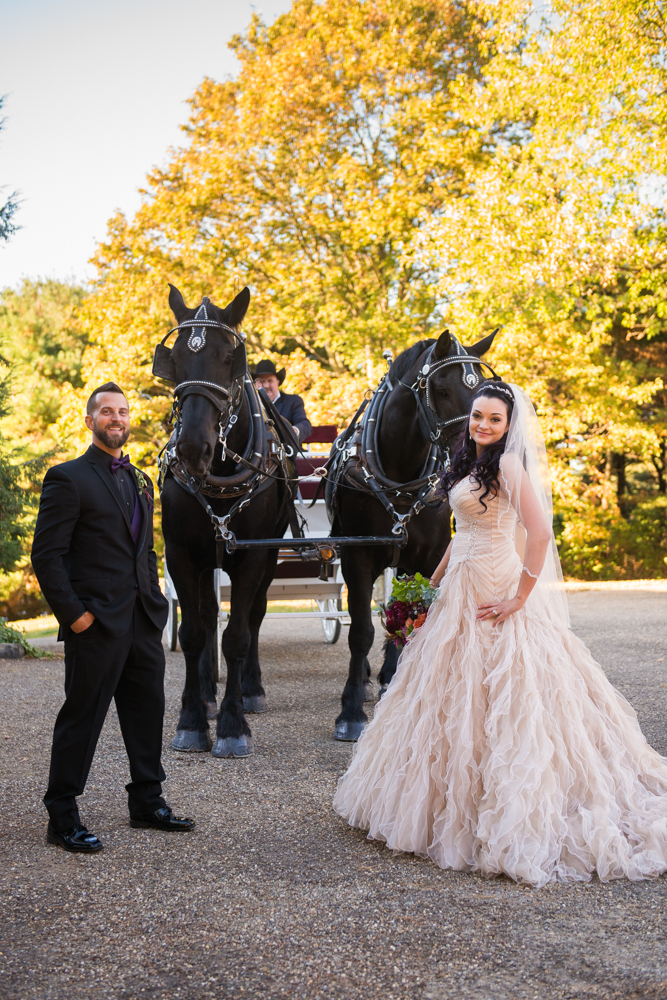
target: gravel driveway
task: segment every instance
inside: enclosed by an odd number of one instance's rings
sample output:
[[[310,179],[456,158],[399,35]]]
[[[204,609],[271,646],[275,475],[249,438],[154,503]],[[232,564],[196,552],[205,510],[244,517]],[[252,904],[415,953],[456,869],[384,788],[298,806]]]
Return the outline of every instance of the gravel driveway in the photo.
[[[128,828],[123,785],[129,776],[115,713],[107,720],[81,807],[84,822],[104,840],[106,851],[95,857],[73,856],[45,844],[46,817],[41,802],[46,780],[51,730],[62,692],[63,661],[0,661],[3,714],[0,783],[2,792],[0,998],[209,998],[300,998],[456,1000],[507,1000],[571,998],[667,998],[667,878],[639,884],[624,882],[521,888],[506,880],[442,871],[428,861],[393,854],[346,827],[329,808],[336,781],[350,760],[351,746],[334,742],[332,732],[346,666],[346,642],[326,646],[318,622],[268,623],[262,631],[261,651],[270,712],[252,719],[256,756],[238,762],[174,753],[168,748],[177,717],[183,670],[181,654],[169,654],[165,740],[166,795],[176,811],[197,818],[196,832],[180,836]],[[573,626],[637,710],[648,740],[667,756],[667,592],[627,591],[581,591],[570,595]]]

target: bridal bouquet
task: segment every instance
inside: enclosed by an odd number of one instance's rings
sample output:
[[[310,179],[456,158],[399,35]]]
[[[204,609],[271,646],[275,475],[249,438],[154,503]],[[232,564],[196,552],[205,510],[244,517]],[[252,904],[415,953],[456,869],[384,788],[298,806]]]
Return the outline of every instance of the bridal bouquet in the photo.
[[[414,575],[394,578],[391,597],[383,608],[383,623],[388,636],[397,646],[404,647],[410,635],[423,624],[426,619],[428,609],[437,595],[437,589],[430,587],[429,580],[419,573]]]

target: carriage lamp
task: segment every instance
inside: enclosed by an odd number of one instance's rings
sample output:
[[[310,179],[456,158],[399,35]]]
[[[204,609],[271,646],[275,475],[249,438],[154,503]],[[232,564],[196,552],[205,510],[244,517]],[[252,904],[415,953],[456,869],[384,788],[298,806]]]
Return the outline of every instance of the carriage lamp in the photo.
[[[336,552],[334,547],[326,544],[318,544],[318,555],[321,561],[327,563],[332,562],[336,557]]]

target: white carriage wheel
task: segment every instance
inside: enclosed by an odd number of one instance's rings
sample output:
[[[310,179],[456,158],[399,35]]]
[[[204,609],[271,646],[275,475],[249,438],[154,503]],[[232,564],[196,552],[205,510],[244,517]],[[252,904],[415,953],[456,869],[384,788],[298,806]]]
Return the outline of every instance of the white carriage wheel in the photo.
[[[321,623],[325,639],[328,644],[333,644],[337,642],[341,633],[341,623],[339,617],[334,620],[329,620],[322,618]],[[325,612],[342,611],[342,600],[328,599],[323,601],[317,601],[320,611]]]

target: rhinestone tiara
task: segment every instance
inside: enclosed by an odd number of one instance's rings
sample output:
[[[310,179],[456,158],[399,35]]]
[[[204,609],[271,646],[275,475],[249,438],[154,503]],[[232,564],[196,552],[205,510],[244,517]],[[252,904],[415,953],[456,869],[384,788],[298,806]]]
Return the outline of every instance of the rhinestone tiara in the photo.
[[[481,386],[478,395],[480,395],[482,391],[486,389],[490,389],[501,392],[507,395],[514,401],[514,397],[512,391],[504,386],[500,386],[491,382],[492,383],[487,383]]]

